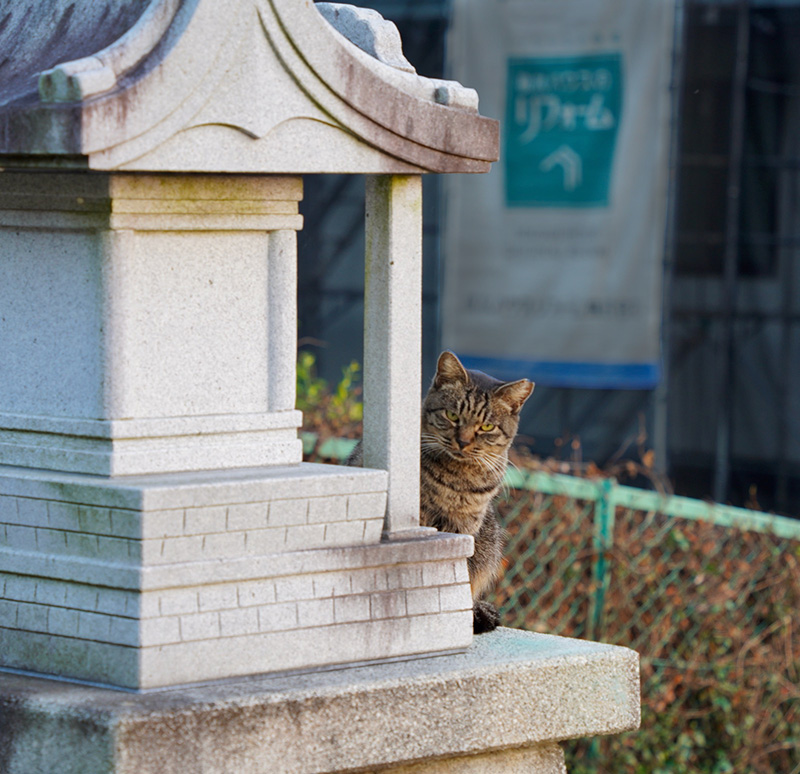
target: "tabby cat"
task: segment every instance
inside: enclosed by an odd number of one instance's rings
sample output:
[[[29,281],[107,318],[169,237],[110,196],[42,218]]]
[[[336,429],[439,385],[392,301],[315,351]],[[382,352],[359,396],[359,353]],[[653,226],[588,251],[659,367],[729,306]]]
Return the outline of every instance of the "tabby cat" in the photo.
[[[498,576],[502,557],[503,532],[497,520],[493,502],[501,487],[507,463],[507,453],[517,431],[519,412],[533,390],[534,384],[526,379],[505,383],[479,371],[467,371],[453,353],[446,351],[439,356],[436,375],[423,402],[421,422],[421,457],[420,520],[422,525],[434,527],[440,531],[472,535],[475,543],[474,554],[467,560],[473,601],[473,626],[475,634],[494,630],[500,621],[495,607],[480,598]],[[362,465],[362,447],[359,443],[346,464],[358,466]]]
[[[445,351],[439,357],[436,375],[423,402],[421,424],[421,525],[434,527],[441,531],[473,535],[475,544],[474,555],[467,560],[473,601],[473,623],[475,634],[490,631],[497,627],[499,620],[496,608],[479,598],[498,577],[502,557],[503,532],[498,522],[493,502],[501,487],[507,463],[508,450],[517,432],[520,410],[533,391],[534,384],[526,379],[505,383],[479,371],[466,370],[453,352]]]

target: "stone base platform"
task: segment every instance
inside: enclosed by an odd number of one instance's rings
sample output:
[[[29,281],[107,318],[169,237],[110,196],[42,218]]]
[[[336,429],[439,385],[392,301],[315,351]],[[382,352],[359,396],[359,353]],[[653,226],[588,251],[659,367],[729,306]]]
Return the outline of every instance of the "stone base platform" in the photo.
[[[0,466],[0,667],[119,687],[144,690],[273,672],[331,666],[465,650],[472,640],[472,605],[466,561],[472,550],[472,537],[420,529],[382,540],[387,493],[387,472],[306,463],[292,466],[112,478]]]
[[[45,771],[61,774],[177,774],[291,774],[347,772],[385,772],[393,774],[517,774],[557,774],[565,771],[559,740],[634,730],[640,722],[638,654],[624,648],[504,629],[477,638],[466,653],[328,671],[245,678],[222,683],[134,694],[0,672],[0,770],[8,774],[32,774]]]

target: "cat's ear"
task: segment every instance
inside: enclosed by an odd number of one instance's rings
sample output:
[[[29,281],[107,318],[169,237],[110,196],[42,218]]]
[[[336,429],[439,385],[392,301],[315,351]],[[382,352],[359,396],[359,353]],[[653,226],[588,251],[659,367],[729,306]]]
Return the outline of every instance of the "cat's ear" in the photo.
[[[435,388],[439,388],[448,383],[460,383],[465,385],[469,383],[469,377],[466,371],[456,355],[449,351],[443,351],[439,357],[437,364],[437,371],[433,382]]]
[[[519,412],[526,401],[530,396],[534,389],[534,383],[526,379],[516,381],[504,384],[494,390],[494,395],[510,408],[511,412],[515,414]]]

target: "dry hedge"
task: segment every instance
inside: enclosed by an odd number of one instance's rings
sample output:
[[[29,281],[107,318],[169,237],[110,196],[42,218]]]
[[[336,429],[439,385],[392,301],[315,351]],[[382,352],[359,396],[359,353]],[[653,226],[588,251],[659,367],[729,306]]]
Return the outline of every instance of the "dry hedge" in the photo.
[[[597,550],[593,542],[593,503],[512,490],[500,506],[509,536],[506,571],[494,597],[507,624],[569,636],[584,637],[635,648],[641,655],[643,714],[642,730],[592,743],[572,743],[569,748],[571,772],[673,774],[738,772],[800,774],[800,633],[795,632],[800,606],[800,544],[768,535],[617,507],[613,548],[605,552],[606,580],[602,609],[598,610]]]

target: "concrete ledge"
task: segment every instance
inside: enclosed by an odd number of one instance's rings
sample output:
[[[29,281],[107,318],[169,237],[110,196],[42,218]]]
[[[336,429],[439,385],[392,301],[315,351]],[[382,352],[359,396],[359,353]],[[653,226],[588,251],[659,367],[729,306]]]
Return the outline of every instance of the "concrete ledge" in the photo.
[[[489,756],[479,771],[515,771],[489,766],[494,752],[510,765],[515,760],[528,772],[558,772],[561,768],[554,742],[571,737],[614,733],[636,728],[640,722],[638,655],[624,648],[501,629],[480,637],[462,654],[323,672],[271,676],[137,695],[13,675],[0,675],[0,770],[12,774],[57,771],[61,774],[184,774],[188,772],[254,774],[288,774],[390,770],[432,760],[442,761],[432,771],[450,772],[444,761],[465,756]],[[543,764],[531,767],[538,756]]]

